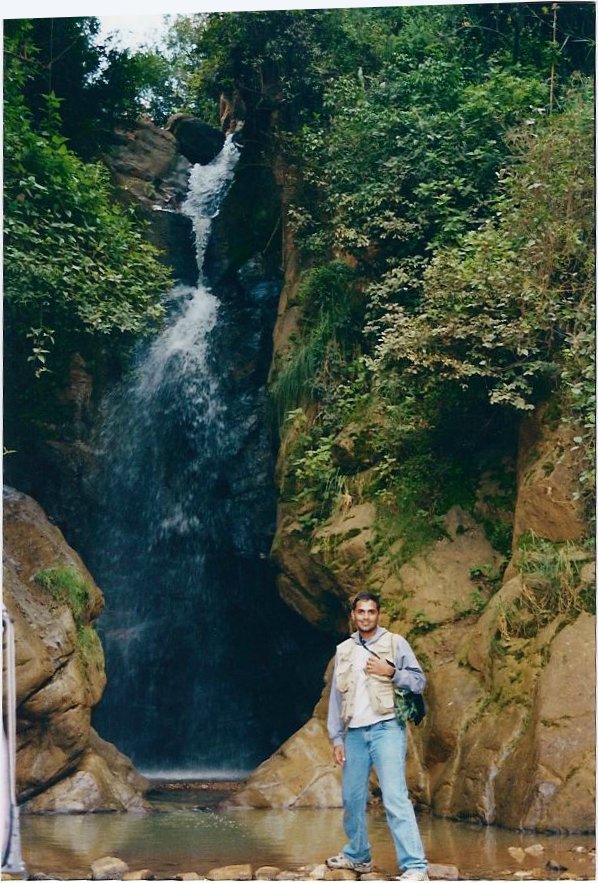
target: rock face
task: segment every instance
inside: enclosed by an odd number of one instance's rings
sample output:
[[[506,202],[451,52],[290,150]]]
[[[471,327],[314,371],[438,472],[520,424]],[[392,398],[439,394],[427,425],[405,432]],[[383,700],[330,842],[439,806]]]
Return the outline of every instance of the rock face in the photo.
[[[4,490],[4,601],[15,627],[17,707],[17,791],[25,812],[119,810],[143,807],[142,793],[148,785],[133,769],[129,761],[95,734],[90,725],[91,711],[102,695],[105,683],[103,651],[92,624],[103,607],[103,596],[79,557],[66,543],[60,531],[48,521],[42,509],[30,498],[11,489]]]
[[[191,163],[208,164],[221,150],[225,139],[222,131],[211,126],[189,114],[183,113],[175,113],[169,117],[165,127],[166,131],[172,133],[178,144],[178,149]]]
[[[444,537],[407,561],[401,555],[401,538],[380,553],[375,500],[340,497],[334,515],[313,529],[305,527],[309,504],[280,503],[272,557],[278,568],[278,589],[285,601],[308,621],[341,637],[348,633],[348,600],[360,589],[376,590],[382,597],[381,624],[407,636],[426,670],[428,714],[421,727],[409,727],[408,782],[413,800],[443,816],[543,831],[588,831],[594,828],[594,697],[595,619],[592,602],[594,579],[593,555],[584,540],[590,533],[575,493],[579,471],[572,427],[551,418],[546,408],[524,419],[520,433],[515,504],[497,501],[496,483],[491,476],[484,477],[471,513],[454,506],[444,517]],[[253,773],[244,789],[235,795],[232,804],[275,807],[340,805],[340,773],[332,766],[325,728],[327,686],[311,720]],[[285,278],[274,336],[273,374],[288,346],[299,319],[294,295],[301,275],[291,233],[283,233]],[[367,436],[359,423],[351,423],[336,438],[331,451],[333,461],[347,473],[367,476],[370,461]],[[493,547],[483,525],[499,515],[500,522],[513,525],[513,548],[508,560]],[[280,445],[278,475],[284,475],[285,458],[295,430],[292,425]],[[278,175],[283,193],[293,187],[292,170]]]
[[[104,159],[114,179],[120,199],[134,206],[138,212],[148,220],[148,237],[151,242],[163,250],[165,263],[172,268],[175,278],[186,284],[195,285],[197,278],[197,273],[190,218],[176,211],[186,195],[190,166],[190,162],[180,150],[177,140],[171,132],[156,126],[148,119],[140,118],[131,130],[116,132],[114,147]]]

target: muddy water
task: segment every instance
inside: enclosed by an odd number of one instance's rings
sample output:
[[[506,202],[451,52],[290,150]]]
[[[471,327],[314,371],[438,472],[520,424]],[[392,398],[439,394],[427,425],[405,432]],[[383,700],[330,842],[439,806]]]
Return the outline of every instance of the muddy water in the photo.
[[[344,842],[341,810],[218,810],[215,804],[223,793],[195,790],[153,794],[153,812],[143,814],[21,817],[23,850],[29,873],[42,872],[53,877],[76,879],[88,876],[91,862],[106,855],[119,856],[133,869],[150,868],[159,879],[172,879],[176,874],[193,871],[203,876],[212,867],[248,862],[255,868],[268,864],[293,871],[306,864],[319,862],[338,851]],[[421,816],[419,822],[430,862],[455,864],[460,870],[462,879],[530,879],[557,879],[565,874],[570,879],[594,879],[594,838],[587,835],[565,836],[526,834]],[[394,853],[381,807],[369,809],[369,827],[376,869],[389,875],[397,872]],[[528,846],[541,842],[546,849],[539,858],[526,857],[520,864],[507,853],[510,846]],[[546,862],[551,859],[567,869],[559,874],[546,871]],[[527,877],[513,875],[522,872],[530,872]]]

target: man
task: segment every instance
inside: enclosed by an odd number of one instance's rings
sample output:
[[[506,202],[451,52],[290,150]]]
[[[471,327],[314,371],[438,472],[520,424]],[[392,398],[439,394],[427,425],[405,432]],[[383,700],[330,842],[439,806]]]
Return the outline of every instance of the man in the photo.
[[[361,591],[352,601],[352,620],[357,630],[337,647],[328,716],[328,730],[333,746],[333,759],[343,769],[342,784],[345,832],[349,841],[340,854],[327,859],[327,865],[334,869],[352,869],[359,873],[368,873],[373,867],[366,823],[366,808],[369,777],[372,765],[376,769],[387,819],[402,873],[399,880],[428,880],[427,861],[405,780],[406,728],[398,723],[394,714],[394,696],[396,688],[405,688],[420,694],[425,687],[425,676],[409,644],[404,638],[378,626],[381,604],[377,595]]]

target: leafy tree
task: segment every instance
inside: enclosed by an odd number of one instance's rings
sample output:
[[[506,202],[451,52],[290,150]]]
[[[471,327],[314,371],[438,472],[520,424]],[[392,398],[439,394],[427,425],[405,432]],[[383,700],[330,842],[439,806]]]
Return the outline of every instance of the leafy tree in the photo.
[[[35,48],[20,56],[20,63],[28,70],[23,85],[23,100],[32,116],[33,126],[39,129],[46,117],[46,96],[52,92],[60,101],[61,134],[67,139],[70,147],[86,159],[97,158],[111,141],[113,128],[118,124],[131,123],[145,107],[143,97],[151,87],[157,85],[157,73],[144,53],[133,54],[128,50],[117,49],[109,44],[99,44],[99,21],[95,18],[68,18],[40,18],[28,20],[9,20],[5,22],[6,52],[11,52],[10,46],[17,45],[24,26],[28,32],[28,46]]]
[[[406,374],[427,386],[445,382],[480,390],[493,403],[528,411],[551,390],[560,390],[581,434],[579,443],[592,449],[594,399],[593,387],[594,267],[593,89],[587,81],[571,93],[562,112],[513,133],[509,140],[515,160],[502,177],[500,197],[495,202],[495,215],[480,229],[466,235],[455,247],[439,251],[425,273],[421,305],[413,314],[399,305],[387,314],[385,328],[376,351],[376,371]]]
[[[107,172],[100,164],[85,164],[69,149],[60,130],[59,99],[52,93],[46,96],[46,116],[37,132],[24,96],[36,50],[30,41],[31,27],[26,22],[5,41],[5,139],[4,144],[5,198],[4,288],[6,337],[18,361],[21,357],[25,363],[11,368],[21,373],[28,363],[38,376],[50,369],[55,353],[67,350],[77,336],[115,335],[122,340],[155,327],[163,312],[158,298],[169,281],[169,273],[159,261],[157,250],[146,241],[132,213],[112,200]]]

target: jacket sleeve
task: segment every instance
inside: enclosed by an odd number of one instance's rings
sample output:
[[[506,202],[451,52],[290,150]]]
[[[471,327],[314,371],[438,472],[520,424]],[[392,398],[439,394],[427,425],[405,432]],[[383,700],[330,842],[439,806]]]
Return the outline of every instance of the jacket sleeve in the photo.
[[[422,693],[426,684],[426,677],[411,647],[405,638],[399,635],[394,635],[393,640],[395,648],[395,656],[394,661],[396,669],[392,681],[397,688],[405,688],[415,693]]]
[[[339,745],[343,743],[344,739],[344,728],[341,717],[341,695],[336,682],[336,677],[337,659],[335,658],[334,672],[333,673],[329,700],[327,725],[329,737],[334,745]]]

